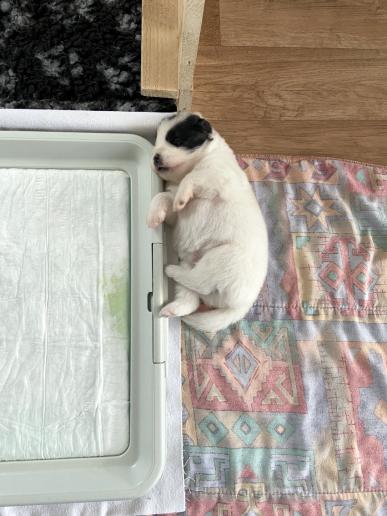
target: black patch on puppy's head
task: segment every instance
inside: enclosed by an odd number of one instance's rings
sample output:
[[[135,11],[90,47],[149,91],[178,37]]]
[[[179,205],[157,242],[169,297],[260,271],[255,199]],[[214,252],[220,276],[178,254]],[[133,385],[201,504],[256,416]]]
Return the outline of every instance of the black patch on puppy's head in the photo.
[[[196,115],[190,115],[182,121],[178,123],[169,130],[166,135],[166,141],[176,147],[181,147],[189,150],[193,150],[199,147],[208,140],[212,140],[212,127],[208,121]]]

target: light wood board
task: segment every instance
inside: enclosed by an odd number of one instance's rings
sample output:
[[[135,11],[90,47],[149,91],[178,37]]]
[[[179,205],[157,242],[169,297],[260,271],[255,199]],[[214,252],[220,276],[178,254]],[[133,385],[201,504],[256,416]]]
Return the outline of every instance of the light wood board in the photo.
[[[193,78],[200,33],[204,4],[204,0],[142,0],[142,35],[141,68],[141,90],[143,95],[168,97],[177,99],[179,109],[183,110],[191,108]]]
[[[177,98],[179,87],[179,72],[180,50],[183,4],[183,0],[142,0],[142,33],[141,56],[141,90],[143,95]]]

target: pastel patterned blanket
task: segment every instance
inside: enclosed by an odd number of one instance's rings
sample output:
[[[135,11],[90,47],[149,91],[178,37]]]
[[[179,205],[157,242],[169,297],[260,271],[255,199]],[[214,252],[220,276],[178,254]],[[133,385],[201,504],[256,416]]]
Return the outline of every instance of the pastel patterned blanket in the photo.
[[[260,296],[246,319],[213,337],[182,327],[183,408],[187,511],[189,516],[289,515],[322,516],[387,515],[387,380],[386,374],[387,328],[387,169],[331,159],[268,159],[242,157],[239,163],[250,179],[268,225],[270,254],[268,278]]]

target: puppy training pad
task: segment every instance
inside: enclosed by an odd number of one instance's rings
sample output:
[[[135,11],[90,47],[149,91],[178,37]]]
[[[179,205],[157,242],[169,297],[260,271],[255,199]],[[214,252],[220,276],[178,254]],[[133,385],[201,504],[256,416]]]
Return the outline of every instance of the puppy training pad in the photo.
[[[129,181],[127,175],[121,171],[71,170],[1,169],[0,177],[0,461],[114,455],[123,452],[128,446],[129,425],[128,344],[129,240]]]

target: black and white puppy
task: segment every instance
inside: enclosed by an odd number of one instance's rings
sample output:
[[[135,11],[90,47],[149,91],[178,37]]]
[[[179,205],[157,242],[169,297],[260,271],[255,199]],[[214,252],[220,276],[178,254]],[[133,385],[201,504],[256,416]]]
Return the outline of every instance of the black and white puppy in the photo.
[[[166,192],[159,193],[152,199],[147,222],[149,227],[155,228],[164,221],[174,226],[173,243],[180,261],[179,265],[167,265],[166,274],[176,282],[176,298],[161,310],[160,315],[169,317],[182,316],[184,321],[195,328],[203,331],[214,332],[224,328],[244,317],[258,296],[267,272],[268,248],[266,227],[254,194],[245,174],[240,168],[232,151],[221,136],[198,114],[182,113],[163,120],[159,127],[153,157],[153,169],[167,183]],[[206,311],[196,312],[201,302],[214,309]]]

